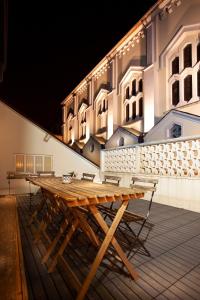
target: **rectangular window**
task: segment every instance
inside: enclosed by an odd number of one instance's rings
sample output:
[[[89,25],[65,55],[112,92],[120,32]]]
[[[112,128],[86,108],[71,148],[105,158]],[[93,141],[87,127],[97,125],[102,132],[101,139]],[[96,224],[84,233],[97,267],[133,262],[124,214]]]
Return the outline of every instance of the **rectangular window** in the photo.
[[[36,171],[52,171],[53,163],[53,157],[50,155],[40,155],[20,154],[16,154],[15,157],[15,169],[17,173],[31,173],[33,174],[38,172]]]
[[[189,67],[193,66],[192,65],[192,46],[193,45],[189,44],[184,48],[184,68]]]
[[[172,85],[172,103],[175,107],[179,102],[180,100],[179,91],[179,81],[175,81]]]
[[[143,115],[143,98],[140,98],[139,101],[139,117],[142,117]]]
[[[174,74],[178,74],[179,72],[179,57],[176,57],[172,62],[172,76]]]
[[[127,104],[126,107],[126,122],[130,121],[129,120],[129,104]]]
[[[126,90],[126,96],[125,94],[126,99],[129,99],[130,97],[129,87],[127,87]]]
[[[184,100],[188,102],[192,97],[192,75],[188,75],[184,80]]]
[[[17,154],[16,157],[16,172],[23,172],[25,171],[24,160],[24,155],[22,154]]]
[[[136,117],[136,101],[132,103],[132,119],[135,119]]]
[[[200,97],[200,69],[197,73],[197,89],[198,97]]]
[[[43,156],[35,156],[35,170],[37,174],[37,171],[43,171]]]
[[[48,171],[47,172],[52,170],[52,157],[50,156],[44,156],[44,171]]]
[[[26,172],[29,173],[34,173],[34,156],[32,155],[27,155],[25,156],[26,162]]]
[[[132,95],[135,96],[136,96],[137,92],[136,91],[136,82],[135,78],[132,82]]]

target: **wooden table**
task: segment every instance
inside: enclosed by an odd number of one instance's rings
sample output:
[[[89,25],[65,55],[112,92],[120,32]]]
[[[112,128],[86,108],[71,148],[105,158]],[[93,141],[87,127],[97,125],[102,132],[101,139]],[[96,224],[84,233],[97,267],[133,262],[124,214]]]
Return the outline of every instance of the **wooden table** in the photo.
[[[78,292],[77,300],[85,299],[84,298],[93,278],[110,244],[114,247],[121,261],[127,269],[129,273],[134,280],[137,279],[138,275],[133,266],[127,258],[124,252],[115,238],[114,234],[120,222],[127,207],[129,201],[140,198],[144,196],[144,190],[140,189],[127,188],[114,186],[107,184],[101,184],[78,180],[74,180],[69,184],[63,184],[61,178],[29,178],[30,182],[37,185],[53,194],[55,197],[59,197],[64,200],[66,204],[70,209],[75,217],[72,225],[71,223],[71,228],[66,237],[57,254],[57,256],[62,254],[65,248],[72,236],[74,232],[79,226],[84,230],[87,235],[89,234],[92,242],[96,243],[98,247],[98,252],[89,272]],[[110,227],[108,225],[103,218],[99,209],[98,208],[98,204],[117,201],[121,199],[121,204],[115,217]],[[77,207],[86,207],[93,216],[97,223],[105,234],[105,238],[101,244],[97,238],[87,222],[87,218],[83,218],[78,211]]]

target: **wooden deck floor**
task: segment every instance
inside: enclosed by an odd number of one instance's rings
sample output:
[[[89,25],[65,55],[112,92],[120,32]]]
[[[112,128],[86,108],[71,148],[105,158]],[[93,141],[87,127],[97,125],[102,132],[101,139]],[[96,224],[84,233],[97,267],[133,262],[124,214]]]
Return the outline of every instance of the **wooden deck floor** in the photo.
[[[152,257],[148,257],[140,254],[135,254],[131,260],[140,274],[140,278],[135,282],[123,274],[105,269],[104,266],[100,267],[98,272],[87,294],[87,299],[98,299],[109,300],[116,299],[121,300],[132,299],[156,299],[161,300],[170,299],[200,299],[200,214],[193,212],[164,205],[153,203],[150,219],[155,225],[149,236],[146,246],[151,253]],[[55,272],[48,274],[46,266],[41,264],[41,259],[45,250],[44,242],[42,241],[36,244],[33,243],[33,236],[29,227],[27,227],[27,219],[30,213],[29,206],[29,196],[23,196],[18,196],[18,207],[22,244],[27,281],[30,299],[56,299],[75,299],[76,292],[71,288],[69,275],[68,275],[60,262]],[[73,251],[69,249],[65,255],[73,262],[73,267],[79,270],[79,276],[82,280],[88,271],[88,265],[76,252],[76,259],[73,259]],[[146,201],[134,201],[134,209],[142,211]],[[36,196],[31,207],[38,201]]]

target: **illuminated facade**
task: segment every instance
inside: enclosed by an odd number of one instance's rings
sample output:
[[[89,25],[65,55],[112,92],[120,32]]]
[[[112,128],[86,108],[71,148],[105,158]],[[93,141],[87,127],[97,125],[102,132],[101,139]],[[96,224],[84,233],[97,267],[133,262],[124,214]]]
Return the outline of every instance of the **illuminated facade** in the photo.
[[[159,127],[155,124],[165,125],[165,129],[158,132],[159,139],[182,137],[187,133],[200,134],[200,130],[196,127],[196,118],[192,115],[200,116],[200,22],[199,18],[200,12],[200,0],[159,0],[127,34],[102,60],[63,101],[63,141],[97,164],[99,163],[99,153],[102,148],[125,146],[143,141],[141,138],[145,132],[144,141],[150,142],[153,136],[157,141],[156,134]],[[178,110],[184,113],[170,115],[178,118],[177,122],[170,117],[171,122],[167,123],[170,110]],[[190,120],[190,128],[186,127],[187,113]],[[158,122],[166,117],[166,121]]]

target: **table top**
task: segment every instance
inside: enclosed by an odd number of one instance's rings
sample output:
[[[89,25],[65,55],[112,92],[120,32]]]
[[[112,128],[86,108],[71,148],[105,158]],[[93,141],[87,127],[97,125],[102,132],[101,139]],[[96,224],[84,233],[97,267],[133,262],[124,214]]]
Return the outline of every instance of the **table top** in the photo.
[[[109,184],[105,184],[97,183],[75,179],[72,179],[72,183],[63,183],[61,177],[41,178],[43,177],[28,177],[27,179],[32,183],[41,187],[42,188],[47,190],[61,198],[66,200],[66,204],[70,207],[98,204],[102,203],[111,202],[119,200],[128,200],[140,198],[144,196],[144,188],[132,188],[120,187]]]
[[[11,179],[24,179],[28,176],[37,176],[37,174],[35,174],[29,173],[31,174],[23,173],[17,173],[8,171],[7,174],[7,175],[6,179],[10,180]]]

